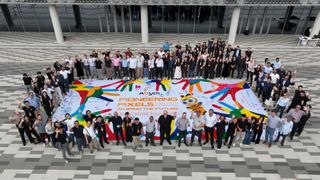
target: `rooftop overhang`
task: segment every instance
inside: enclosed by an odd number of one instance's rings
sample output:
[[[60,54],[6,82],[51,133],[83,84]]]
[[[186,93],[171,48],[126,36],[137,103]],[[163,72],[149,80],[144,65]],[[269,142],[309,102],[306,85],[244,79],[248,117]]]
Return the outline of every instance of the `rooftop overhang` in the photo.
[[[63,4],[78,5],[146,5],[155,6],[159,5],[176,6],[320,6],[320,0],[0,0],[0,4],[45,4],[50,5],[54,4],[59,5]]]

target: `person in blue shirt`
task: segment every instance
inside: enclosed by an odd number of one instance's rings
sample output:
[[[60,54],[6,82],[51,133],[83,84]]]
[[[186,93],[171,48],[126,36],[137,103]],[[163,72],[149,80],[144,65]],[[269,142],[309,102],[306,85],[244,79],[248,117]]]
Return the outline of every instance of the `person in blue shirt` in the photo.
[[[167,52],[170,50],[170,45],[171,47],[172,43],[169,43],[167,40],[163,45],[163,49],[166,53]]]

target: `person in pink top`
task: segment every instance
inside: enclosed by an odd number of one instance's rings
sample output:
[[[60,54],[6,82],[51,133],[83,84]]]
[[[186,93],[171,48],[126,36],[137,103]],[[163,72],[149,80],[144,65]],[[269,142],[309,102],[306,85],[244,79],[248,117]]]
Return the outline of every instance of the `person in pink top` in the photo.
[[[121,74],[120,67],[121,59],[119,54],[116,54],[112,59],[112,63],[114,70],[114,75],[115,79],[117,78],[121,78]]]

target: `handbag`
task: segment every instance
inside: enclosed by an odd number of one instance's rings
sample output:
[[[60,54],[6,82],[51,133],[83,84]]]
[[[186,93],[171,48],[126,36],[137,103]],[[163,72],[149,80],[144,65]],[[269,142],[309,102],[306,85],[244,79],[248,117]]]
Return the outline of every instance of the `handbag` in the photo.
[[[88,135],[87,136],[88,144],[91,143],[92,139],[92,136],[91,138],[90,134],[86,128],[83,128],[87,131]]]

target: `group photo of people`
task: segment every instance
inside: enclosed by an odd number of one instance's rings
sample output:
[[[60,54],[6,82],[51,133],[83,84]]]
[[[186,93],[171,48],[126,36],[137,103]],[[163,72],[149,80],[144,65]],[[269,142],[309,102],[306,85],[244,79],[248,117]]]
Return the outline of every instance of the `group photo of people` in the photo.
[[[307,122],[311,116],[310,96],[303,86],[295,82],[296,71],[287,69],[279,57],[269,57],[257,60],[254,56],[254,49],[249,47],[244,50],[239,46],[234,46],[227,44],[220,38],[212,38],[205,42],[192,44],[188,43],[173,43],[166,41],[159,49],[151,51],[127,48],[124,52],[116,50],[95,49],[89,54],[69,56],[57,61],[53,65],[37,72],[33,75],[23,74],[22,79],[26,89],[26,94],[23,94],[14,115],[9,118],[11,122],[15,124],[20,135],[22,143],[25,147],[28,143],[41,144],[47,148],[55,148],[61,151],[64,159],[67,164],[77,151],[81,156],[85,153],[93,153],[107,146],[120,145],[120,141],[123,146],[130,147],[135,151],[141,148],[147,148],[161,146],[167,142],[169,146],[175,144],[179,147],[184,146],[210,146],[212,150],[224,148],[230,149],[235,146],[253,146],[259,144],[265,144],[266,148],[270,148],[280,140],[279,146],[283,146],[291,141],[296,136],[300,136]],[[113,80],[118,79],[170,79],[174,80],[185,79],[235,79],[246,81],[257,95],[268,115],[256,117],[249,117],[244,114],[238,117],[227,117],[216,112],[212,109],[207,109],[205,114],[197,110],[180,113],[164,111],[159,117],[154,115],[142,120],[130,111],[121,114],[115,110],[107,115],[95,115],[88,109],[81,118],[84,123],[71,116],[72,112],[65,113],[65,119],[53,119],[52,116],[70,90],[70,86],[77,79]],[[110,140],[110,135],[107,131],[107,126],[111,127],[116,140]],[[172,136],[172,124],[174,124],[177,130],[176,136]]]

